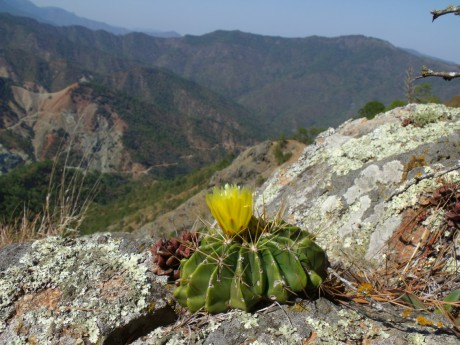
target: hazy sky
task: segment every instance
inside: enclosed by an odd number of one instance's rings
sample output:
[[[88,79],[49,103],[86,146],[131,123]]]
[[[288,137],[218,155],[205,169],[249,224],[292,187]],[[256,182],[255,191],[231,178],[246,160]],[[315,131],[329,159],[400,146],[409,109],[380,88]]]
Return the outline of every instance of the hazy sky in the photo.
[[[331,1],[293,0],[286,1],[278,0],[30,0],[38,6],[53,6],[63,8],[80,16],[131,29],[138,28],[166,31],[175,31],[181,34],[201,35],[218,29],[235,30],[265,35],[289,37],[301,37],[316,35],[327,37],[354,34],[360,34],[380,38],[400,47],[414,49],[422,53],[445,59],[460,64],[460,40],[457,34],[460,29],[460,17],[452,15],[442,16],[432,23],[430,10],[446,8],[453,1],[431,0],[336,0]]]

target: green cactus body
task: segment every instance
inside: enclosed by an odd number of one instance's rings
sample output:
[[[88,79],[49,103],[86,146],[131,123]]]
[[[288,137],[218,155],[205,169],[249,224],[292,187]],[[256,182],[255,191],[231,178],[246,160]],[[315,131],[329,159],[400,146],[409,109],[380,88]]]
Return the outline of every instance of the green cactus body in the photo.
[[[325,252],[313,242],[310,234],[295,227],[275,227],[255,239],[248,241],[240,238],[229,240],[219,236],[210,234],[203,239],[199,247],[189,259],[182,259],[180,285],[173,292],[181,305],[188,307],[190,311],[194,312],[203,308],[211,313],[223,312],[231,308],[241,309],[246,311],[250,310],[259,302],[263,300],[275,300],[279,302],[285,302],[294,294],[304,291],[310,288],[317,288],[326,276],[328,262]]]

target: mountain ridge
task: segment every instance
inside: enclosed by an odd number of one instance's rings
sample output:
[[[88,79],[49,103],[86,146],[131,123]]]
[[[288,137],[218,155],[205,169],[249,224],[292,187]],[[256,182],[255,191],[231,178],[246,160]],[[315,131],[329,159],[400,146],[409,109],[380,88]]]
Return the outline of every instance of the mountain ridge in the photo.
[[[138,30],[133,30],[107,24],[106,23],[89,19],[79,16],[72,12],[67,11],[58,7],[40,7],[27,0],[0,0],[0,12],[7,12],[15,15],[32,18],[43,23],[45,23],[57,26],[72,26],[76,25],[85,27],[94,30],[103,30],[118,35],[123,35],[132,32],[139,31],[155,37],[181,37],[178,33],[174,31]]]
[[[32,19],[0,13],[0,75],[12,80],[14,84],[33,92],[58,92],[75,83],[90,84],[91,93],[97,94],[97,99],[107,99],[121,107],[116,112],[135,118],[132,112],[123,106],[132,105],[138,112],[138,118],[147,119],[145,109],[151,109],[152,118],[170,119],[160,121],[164,133],[181,133],[180,137],[170,143],[177,149],[184,143],[191,144],[196,150],[215,147],[238,149],[256,141],[289,133],[300,127],[319,127],[332,126],[353,116],[358,108],[374,98],[385,102],[404,97],[402,85],[406,66],[426,64],[440,69],[452,67],[433,60],[414,56],[385,41],[360,35],[329,38],[314,36],[303,38],[285,38],[250,34],[239,31],[220,31],[200,36],[186,36],[179,38],[157,38],[139,33],[116,36],[104,31],[94,31],[81,27],[59,27],[40,23]],[[146,149],[150,130],[133,123],[128,129],[138,128],[130,141],[125,138],[142,165],[147,166],[168,165],[178,161],[165,159],[166,149],[154,159]],[[442,83],[442,91],[446,98],[457,92],[455,85]],[[175,152],[171,157],[189,157],[192,152],[186,147]],[[223,128],[227,128],[224,137],[218,137]],[[99,104],[98,108],[105,115],[104,105]],[[197,154],[191,156],[202,158],[207,155]],[[210,162],[211,155],[200,163]],[[434,81],[432,85],[441,85],[442,81]]]
[[[44,67],[43,76],[49,79],[47,88],[62,88],[75,81],[76,76],[70,71],[78,66],[89,75],[95,71],[107,75],[140,66],[162,68],[214,91],[238,103],[254,113],[260,123],[270,124],[273,129],[268,135],[277,135],[294,131],[300,127],[316,127],[334,126],[355,115],[358,109],[368,102],[375,99],[387,104],[396,99],[404,99],[404,81],[406,70],[411,66],[415,71],[425,64],[437,70],[450,70],[457,67],[433,59],[414,55],[383,40],[359,35],[328,38],[313,36],[302,38],[287,38],[250,34],[239,31],[218,31],[200,36],[189,35],[179,38],[156,38],[140,33],[131,33],[124,36],[115,36],[105,32],[76,27],[59,28],[12,17],[3,17],[0,26],[12,36],[5,35],[3,44],[12,55],[15,50],[18,56],[9,57],[10,64],[21,59],[26,49],[45,61],[39,64]],[[430,80],[434,90],[443,99],[451,98],[457,91],[454,85],[438,80]],[[63,79],[53,78],[47,65],[51,55],[53,60],[70,65],[65,71],[57,74]],[[135,95],[138,91],[134,89],[128,91]]]

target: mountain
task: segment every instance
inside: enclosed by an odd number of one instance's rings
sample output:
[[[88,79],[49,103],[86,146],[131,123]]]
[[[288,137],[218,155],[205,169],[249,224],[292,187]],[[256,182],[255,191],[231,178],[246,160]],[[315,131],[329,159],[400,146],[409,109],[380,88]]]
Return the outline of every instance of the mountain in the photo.
[[[249,34],[237,31],[217,31],[203,36],[187,36],[177,41],[173,48],[163,53],[157,60],[157,64],[231,97],[244,106],[258,113],[260,117],[268,119],[271,124],[288,132],[299,127],[318,126],[334,126],[352,116],[367,102],[376,99],[387,104],[396,99],[404,99],[404,82],[405,72],[409,66],[418,71],[424,64],[439,70],[452,70],[458,67],[425,57],[414,55],[394,46],[383,40],[362,36],[347,36],[331,38],[318,37],[294,38],[269,37]],[[442,98],[450,98],[455,92],[456,86],[436,80],[429,80]]]
[[[3,146],[0,155],[1,170],[5,172],[23,162],[52,158],[57,151],[72,146],[74,160],[83,160],[84,165],[106,172],[120,172],[132,174],[148,172],[157,177],[170,177],[185,173],[211,163],[238,152],[257,140],[259,127],[250,112],[234,102],[212,91],[163,69],[155,67],[136,67],[137,62],[81,43],[74,43],[61,31],[87,37],[90,42],[94,33],[103,40],[117,39],[117,37],[102,31],[95,32],[79,27],[61,28],[39,23],[33,20],[2,14],[0,22],[1,31],[0,54],[0,142]]]
[[[78,16],[72,13],[57,7],[39,7],[27,0],[0,0],[0,12],[6,12],[18,16],[27,17],[32,18],[40,22],[50,24],[57,26],[82,26],[94,30],[103,30],[118,35],[123,35],[137,30],[131,30],[106,24],[102,22],[92,20]],[[141,29],[136,31],[143,32],[151,36],[162,37],[180,37],[180,35],[173,31],[161,31],[149,30],[145,31]]]
[[[61,150],[71,147],[76,162],[83,162],[84,166],[104,172],[113,172],[135,174],[149,172],[153,175],[170,177],[188,172],[237,152],[254,141],[247,126],[248,113],[241,107],[193,83],[152,69],[142,71],[144,81],[165,86],[151,102],[142,101],[119,91],[109,89],[99,84],[86,82],[76,83],[56,92],[33,92],[22,87],[13,85],[3,78],[0,82],[4,91],[0,109],[0,143],[20,156],[22,161],[33,161],[51,158]],[[128,78],[134,79],[135,73],[127,73]],[[16,155],[8,159],[17,159]]]
[[[265,136],[276,136],[283,132],[289,133],[300,127],[321,126],[333,126],[355,115],[358,109],[371,100],[379,100],[387,104],[396,99],[404,99],[404,79],[407,68],[411,67],[416,71],[425,65],[437,70],[452,70],[458,67],[431,58],[415,55],[381,40],[362,36],[287,38],[262,36],[235,31],[218,31],[202,36],[186,36],[179,38],[157,38],[139,33],[132,33],[122,36],[115,36],[102,31],[93,31],[80,27],[55,27],[37,23],[31,20],[2,16],[0,26],[2,30],[0,46],[7,55],[5,59],[21,82],[40,79],[47,90],[62,89],[82,76],[97,72],[109,79],[112,74],[138,67],[163,67],[186,79],[191,80],[237,102],[256,115],[260,124],[268,124],[270,129]],[[443,99],[448,99],[458,92],[455,84],[431,79],[434,93]],[[138,94],[138,89],[123,90],[131,94]]]

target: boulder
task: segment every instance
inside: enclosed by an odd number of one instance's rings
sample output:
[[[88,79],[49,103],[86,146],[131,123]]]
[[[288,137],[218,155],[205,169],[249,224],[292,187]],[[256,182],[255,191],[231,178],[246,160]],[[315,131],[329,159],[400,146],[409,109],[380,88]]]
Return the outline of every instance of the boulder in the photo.
[[[346,122],[337,129],[329,129],[318,137],[315,144],[307,147],[301,157],[293,164],[284,166],[274,173],[257,192],[256,204],[259,212],[272,217],[279,213],[289,222],[316,234],[316,242],[326,250],[331,261],[341,260],[350,263],[360,263],[366,265],[382,262],[386,241],[402,226],[405,211],[416,206],[424,193],[432,192],[444,182],[460,182],[460,109],[447,107],[437,104],[424,105],[410,104],[376,116],[372,121],[364,118]]]
[[[93,236],[74,239],[70,238],[51,237],[31,243],[8,245],[0,251],[0,321],[0,344],[125,344],[153,330],[159,326],[173,323],[177,317],[171,292],[165,283],[165,279],[155,276],[151,271],[151,256],[145,244],[131,240],[128,235],[97,234]]]

